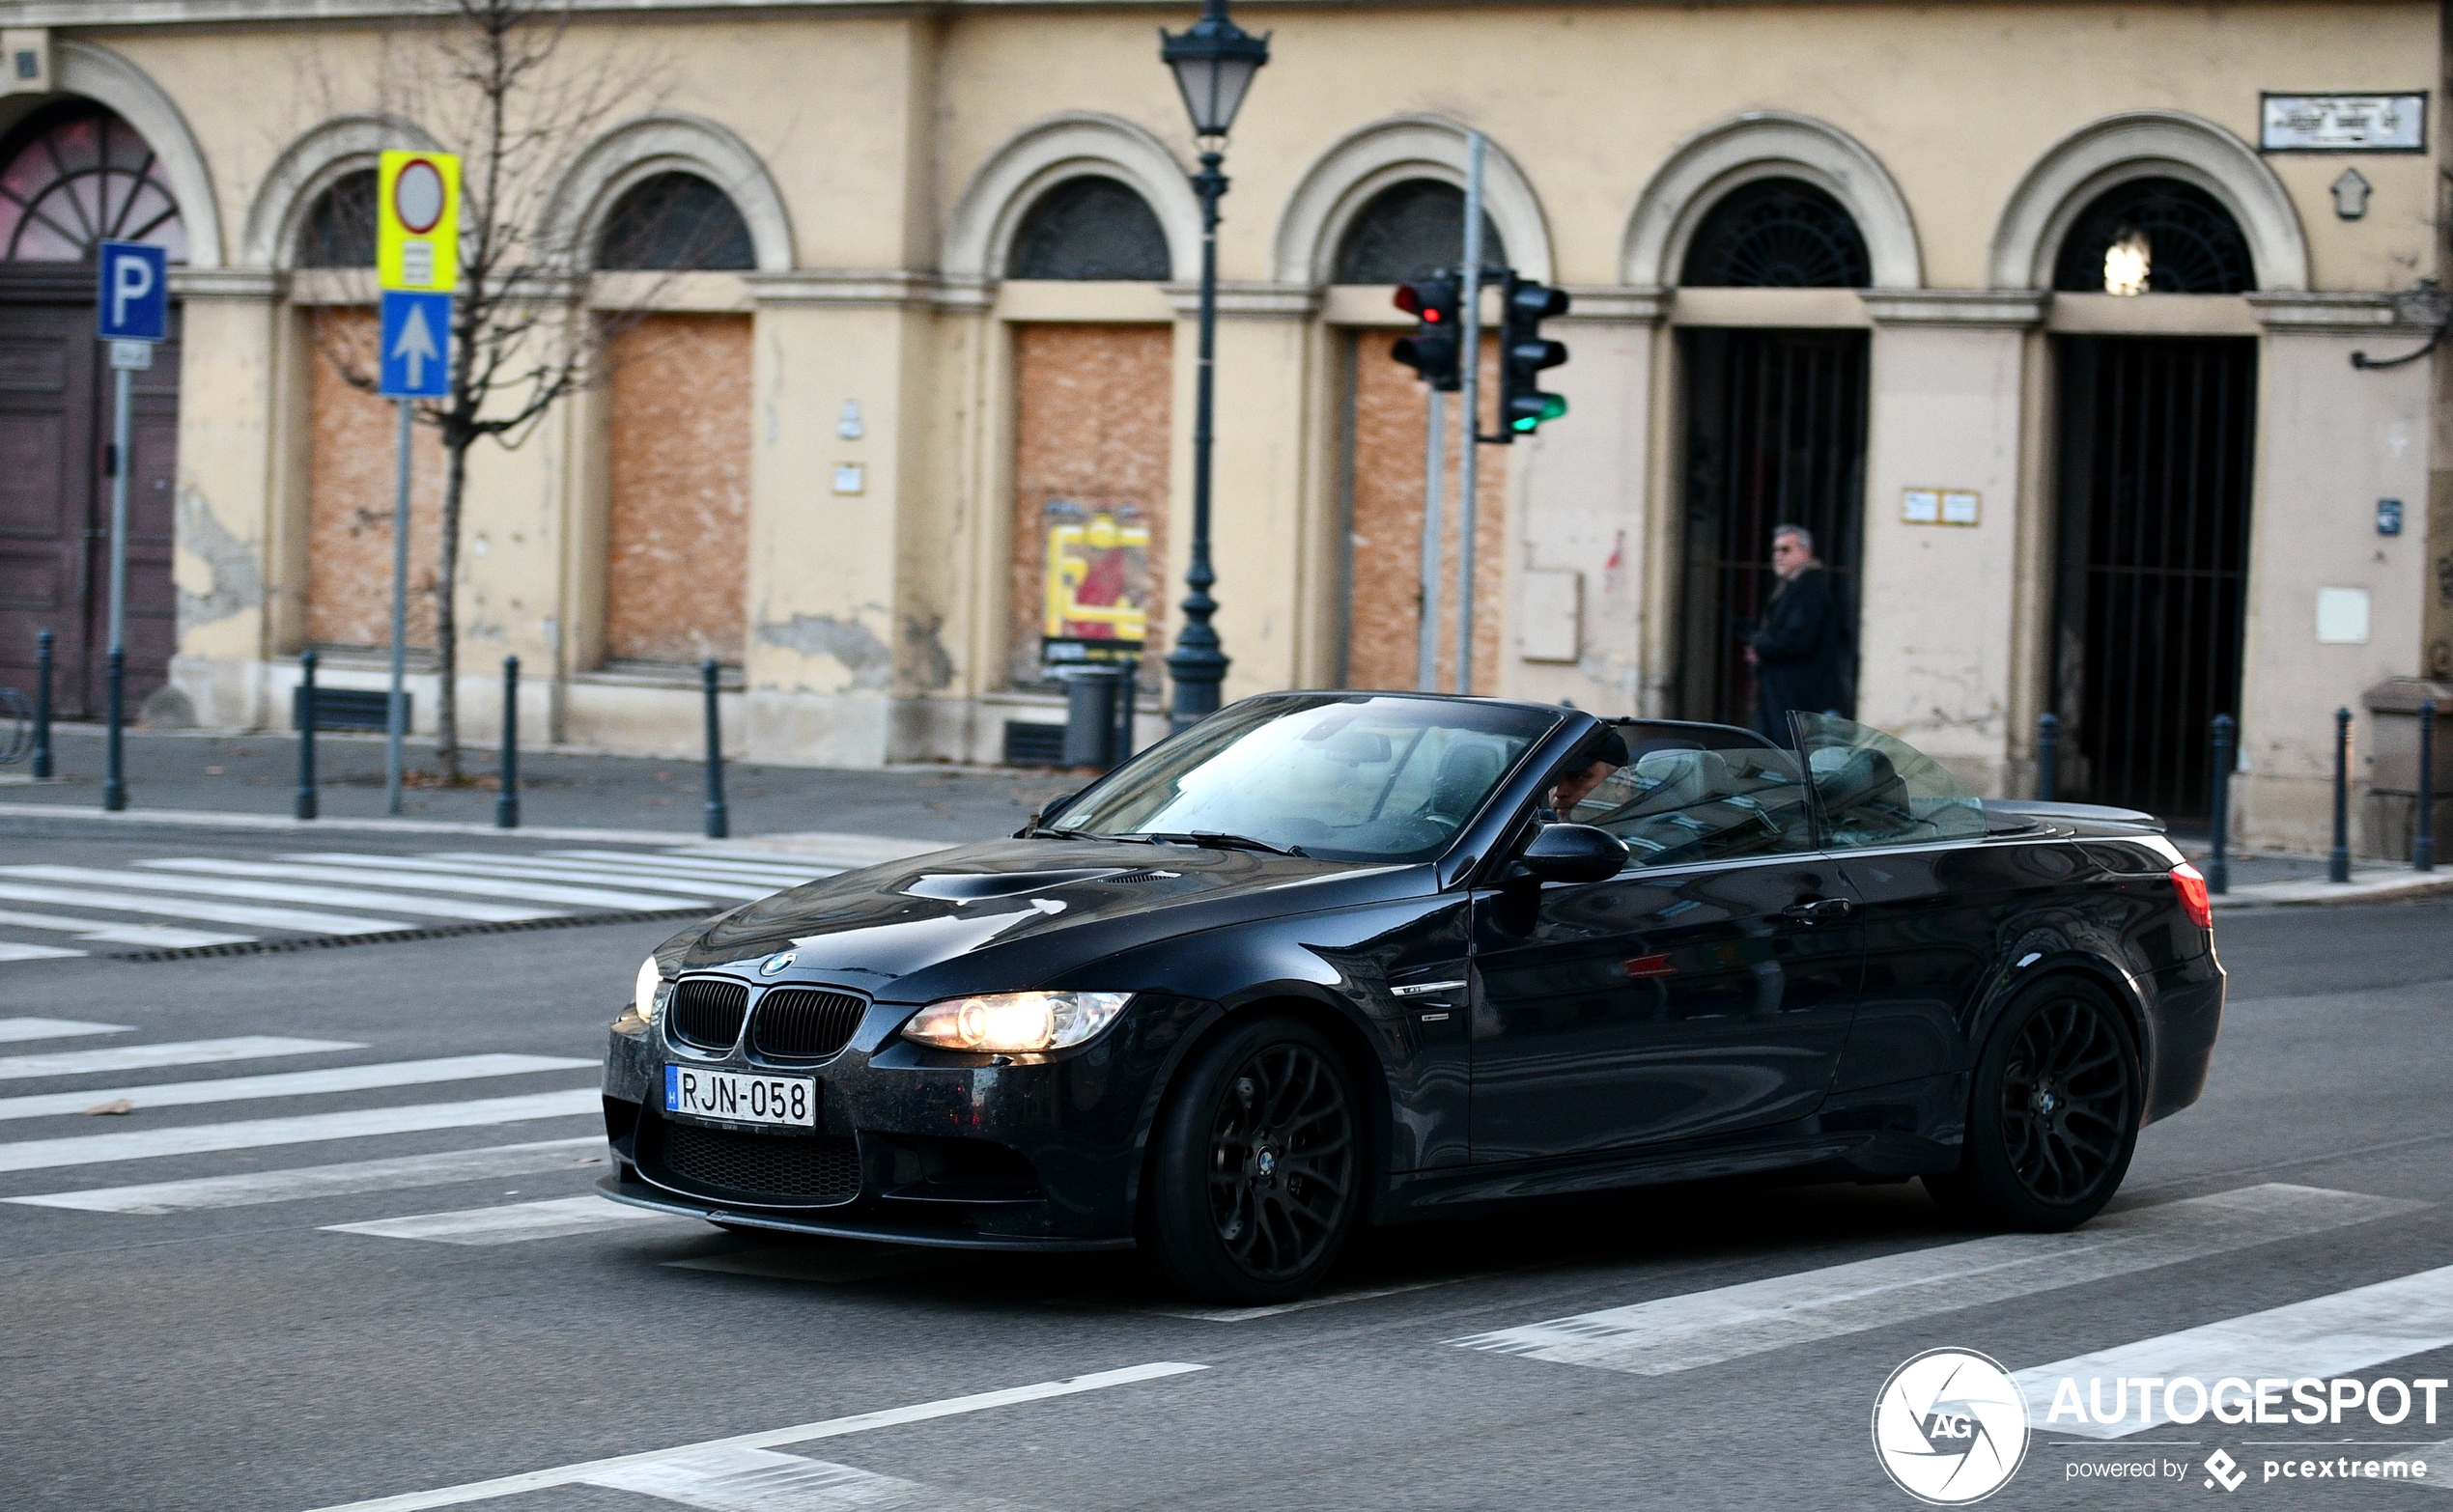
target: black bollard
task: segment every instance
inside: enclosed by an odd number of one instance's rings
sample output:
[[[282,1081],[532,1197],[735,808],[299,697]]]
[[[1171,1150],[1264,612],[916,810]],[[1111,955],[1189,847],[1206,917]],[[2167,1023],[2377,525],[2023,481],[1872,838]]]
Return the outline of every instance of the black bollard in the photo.
[[[1120,706],[1118,730],[1113,744],[1114,765],[1120,765],[1133,754],[1135,740],[1135,707],[1138,696],[1139,658],[1128,658],[1121,661],[1122,677],[1119,695]]]
[[[2435,867],[2435,849],[2433,829],[2433,807],[2435,798],[2432,769],[2437,705],[2432,698],[2423,702],[2418,711],[2418,769],[2416,786],[2417,809],[2412,853],[2413,870],[2432,873]]]
[[[2352,714],[2346,707],[2337,711],[2333,796],[2333,839],[2328,860],[2328,880],[2333,882],[2348,882],[2351,878],[2351,863],[2348,843],[2348,816],[2349,764]]]
[[[108,654],[106,768],[101,805],[106,812],[124,811],[127,806],[123,745],[125,650],[113,650]]]
[[[299,662],[301,678],[297,701],[297,715],[299,726],[297,789],[295,798],[295,817],[302,822],[319,818],[315,757],[315,741],[318,719],[316,674],[319,655],[311,649],[301,653]]]
[[[2228,891],[2227,835],[2228,826],[2228,780],[2234,765],[2235,722],[2229,714],[2218,714],[2212,720],[2212,853],[2207,870],[2208,888],[2212,894],[2222,894]]]
[[[520,822],[520,808],[517,762],[517,709],[519,658],[514,656],[504,658],[502,732],[494,826],[499,828],[517,828]]]
[[[2037,799],[2044,801],[2055,800],[2057,794],[2057,762],[2060,723],[2057,714],[2048,712],[2040,716],[2037,744]]]
[[[31,774],[36,781],[50,781],[54,771],[50,738],[55,633],[43,629],[37,636],[38,661]]]
[[[728,838],[728,816],[722,786],[719,699],[719,665],[712,658],[701,664],[706,745],[706,790],[704,833],[708,839]]]

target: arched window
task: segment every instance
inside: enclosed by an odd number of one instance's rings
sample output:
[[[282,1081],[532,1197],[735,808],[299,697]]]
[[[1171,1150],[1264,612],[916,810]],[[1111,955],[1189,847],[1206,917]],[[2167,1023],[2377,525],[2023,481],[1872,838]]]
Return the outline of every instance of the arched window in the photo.
[[[144,241],[163,247],[172,262],[184,262],[188,250],[177,205],[155,155],[133,128],[99,105],[76,100],[35,115],[0,146],[0,261],[76,262],[93,259],[97,242],[106,239]]]
[[[748,270],[756,266],[755,247],[746,222],[730,199],[719,186],[696,175],[679,171],[654,174],[624,192],[606,220],[595,266],[606,270]]]
[[[1715,203],[1691,238],[1679,280],[1686,287],[1862,288],[1872,285],[1870,259],[1861,233],[1847,210],[1824,191],[1801,180],[1775,177],[1742,184]]]
[[[1461,260],[1464,223],[1464,193],[1458,187],[1437,180],[1406,180],[1381,190],[1363,206],[1345,230],[1334,265],[1335,283],[1373,285],[1406,282],[1439,269],[1455,267]],[[1485,213],[1482,231],[1484,266],[1507,266],[1507,249],[1495,226]]]
[[[2195,185],[2171,178],[2143,178],[2121,183],[2097,198],[2078,217],[2065,238],[2057,259],[2053,288],[2063,292],[2131,294],[2240,294],[2256,289],[2254,263],[2239,224],[2217,200]]]
[[[377,172],[371,168],[346,172],[317,196],[299,232],[296,265],[304,268],[363,268],[376,264],[376,212]]]
[[[1055,185],[1031,204],[1015,235],[1006,262],[1005,276],[1012,279],[1163,281],[1171,275],[1171,261],[1165,234],[1154,212],[1139,193],[1116,179],[1093,176],[1071,179]]]

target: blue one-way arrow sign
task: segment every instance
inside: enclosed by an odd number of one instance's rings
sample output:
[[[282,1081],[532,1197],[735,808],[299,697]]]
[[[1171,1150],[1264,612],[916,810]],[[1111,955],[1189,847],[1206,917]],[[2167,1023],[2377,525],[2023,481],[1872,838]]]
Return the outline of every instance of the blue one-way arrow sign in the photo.
[[[445,398],[449,393],[449,339],[453,303],[451,294],[387,291],[381,294],[380,394],[388,398]]]

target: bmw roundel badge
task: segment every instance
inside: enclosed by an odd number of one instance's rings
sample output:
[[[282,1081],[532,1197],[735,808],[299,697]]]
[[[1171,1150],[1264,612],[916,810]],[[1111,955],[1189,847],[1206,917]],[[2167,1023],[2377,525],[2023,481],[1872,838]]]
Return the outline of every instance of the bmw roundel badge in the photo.
[[[797,952],[787,951],[768,958],[759,967],[760,976],[771,977],[776,975],[793,965],[796,959]]]

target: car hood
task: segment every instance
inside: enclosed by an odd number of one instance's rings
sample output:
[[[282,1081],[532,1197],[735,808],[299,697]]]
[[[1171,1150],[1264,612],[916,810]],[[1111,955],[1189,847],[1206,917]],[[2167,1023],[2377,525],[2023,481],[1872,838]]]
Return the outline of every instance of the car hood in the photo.
[[[905,1002],[962,993],[1050,986],[1066,971],[1124,949],[1245,920],[1313,911],[1436,888],[1430,866],[1368,864],[1148,843],[1007,839],[905,859],[803,884],[718,917],[696,934],[678,964],[686,970],[730,967],[767,981],[825,981]]]

